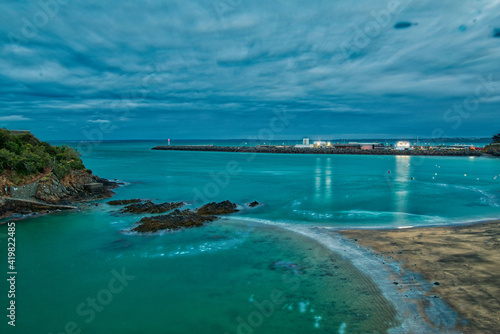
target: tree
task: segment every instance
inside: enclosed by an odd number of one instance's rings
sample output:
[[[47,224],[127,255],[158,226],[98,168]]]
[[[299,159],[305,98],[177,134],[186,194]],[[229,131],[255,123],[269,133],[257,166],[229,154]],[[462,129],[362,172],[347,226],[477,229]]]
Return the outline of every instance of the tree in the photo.
[[[9,131],[5,129],[0,129],[0,175],[11,175],[11,177],[18,177],[19,182],[28,176],[43,173],[46,168],[50,168],[60,179],[73,170],[81,170],[85,169],[77,151],[70,147],[65,145],[61,146],[52,146],[45,142],[39,140],[31,134],[13,134]]]
[[[500,143],[500,134],[496,134],[498,135],[493,136],[493,143]]]

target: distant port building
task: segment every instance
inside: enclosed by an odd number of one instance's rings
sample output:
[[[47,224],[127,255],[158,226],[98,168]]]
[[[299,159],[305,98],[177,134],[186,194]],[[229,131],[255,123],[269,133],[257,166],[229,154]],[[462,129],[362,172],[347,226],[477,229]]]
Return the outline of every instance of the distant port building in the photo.
[[[300,148],[310,148],[314,146],[312,145],[310,145],[310,139],[308,138],[303,138],[302,144],[299,144],[295,145],[295,147]]]
[[[409,150],[411,148],[410,143],[411,142],[405,141],[398,141],[395,146],[395,149],[398,150]]]
[[[295,145],[296,148],[320,148],[343,149],[352,149],[367,150],[384,149],[386,148],[384,144],[376,142],[372,143],[360,143],[356,142],[342,143],[333,143],[320,140],[314,141],[311,146],[309,138],[303,138],[302,144]]]

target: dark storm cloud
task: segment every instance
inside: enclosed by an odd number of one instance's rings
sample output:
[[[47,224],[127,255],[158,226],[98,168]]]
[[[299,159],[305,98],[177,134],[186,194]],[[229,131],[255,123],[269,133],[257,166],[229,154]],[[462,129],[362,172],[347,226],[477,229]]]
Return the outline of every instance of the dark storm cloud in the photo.
[[[495,36],[500,24],[500,2],[491,0],[478,2],[389,0],[385,1],[258,1],[236,0],[194,1],[101,1],[41,0],[2,3],[0,61],[0,126],[31,129],[42,137],[54,139],[67,138],[83,139],[90,129],[108,123],[113,130],[105,133],[105,139],[127,138],[202,137],[242,137],[254,135],[269,122],[276,110],[285,110],[294,118],[278,137],[322,136],[341,137],[432,135],[434,130],[441,129],[445,135],[489,135],[498,130],[497,116],[500,103],[500,43]]]

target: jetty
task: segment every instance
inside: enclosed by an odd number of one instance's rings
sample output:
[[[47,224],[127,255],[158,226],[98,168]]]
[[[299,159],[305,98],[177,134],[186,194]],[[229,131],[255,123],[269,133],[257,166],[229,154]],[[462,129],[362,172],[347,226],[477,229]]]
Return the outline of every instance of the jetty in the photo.
[[[338,154],[351,155],[376,155],[421,156],[482,156],[481,150],[465,149],[426,149],[400,150],[386,147],[374,149],[363,149],[356,147],[346,147],[342,148],[334,147],[303,147],[291,146],[269,145],[247,146],[227,146],[205,145],[160,145],[152,148],[152,150],[181,151],[221,152],[240,153],[263,153],[286,154],[329,154],[334,155]]]

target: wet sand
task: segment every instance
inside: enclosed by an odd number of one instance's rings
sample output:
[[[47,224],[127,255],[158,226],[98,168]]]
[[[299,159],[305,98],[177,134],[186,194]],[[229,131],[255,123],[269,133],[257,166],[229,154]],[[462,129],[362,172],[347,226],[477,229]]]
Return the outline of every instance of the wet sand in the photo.
[[[457,330],[467,333],[499,333],[500,326],[500,220],[461,226],[420,228],[389,230],[359,230],[337,231],[346,238],[377,253],[389,262],[399,262],[403,271],[417,273],[430,283],[430,290],[426,292],[429,296],[441,298],[457,312],[460,318],[458,322]]]

